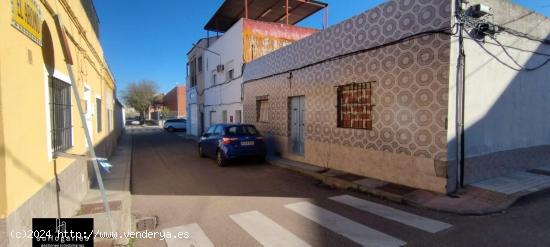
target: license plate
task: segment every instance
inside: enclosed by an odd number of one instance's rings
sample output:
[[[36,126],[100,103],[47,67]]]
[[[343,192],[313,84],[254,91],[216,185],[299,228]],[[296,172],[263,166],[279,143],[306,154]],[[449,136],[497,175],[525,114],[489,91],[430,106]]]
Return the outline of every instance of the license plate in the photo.
[[[254,141],[242,141],[241,144],[241,146],[250,146],[254,145]]]

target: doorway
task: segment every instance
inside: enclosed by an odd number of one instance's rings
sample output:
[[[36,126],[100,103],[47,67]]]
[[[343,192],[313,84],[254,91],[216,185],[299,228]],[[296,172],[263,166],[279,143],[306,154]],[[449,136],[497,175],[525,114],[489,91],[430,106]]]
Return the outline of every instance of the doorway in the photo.
[[[289,120],[290,136],[290,149],[292,153],[300,155],[304,155],[304,123],[305,101],[305,96],[299,96],[297,97],[291,97],[289,100],[290,122]]]

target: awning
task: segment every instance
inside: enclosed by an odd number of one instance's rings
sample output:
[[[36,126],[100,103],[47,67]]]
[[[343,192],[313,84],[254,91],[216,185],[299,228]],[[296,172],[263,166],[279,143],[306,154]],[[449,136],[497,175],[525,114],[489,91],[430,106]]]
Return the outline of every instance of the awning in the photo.
[[[286,10],[285,6],[287,0],[225,0],[223,4],[205,26],[204,29],[210,31],[225,32],[238,21],[245,16],[245,1],[247,1],[248,8],[248,19],[270,22],[286,23]],[[322,9],[328,6],[328,4],[314,0],[288,0],[289,10],[289,24],[293,25],[297,23]]]

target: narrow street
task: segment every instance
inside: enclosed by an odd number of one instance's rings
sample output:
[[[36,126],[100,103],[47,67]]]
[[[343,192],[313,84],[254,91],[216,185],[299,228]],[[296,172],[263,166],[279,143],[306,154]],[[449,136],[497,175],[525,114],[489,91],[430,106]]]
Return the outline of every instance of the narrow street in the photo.
[[[133,138],[132,177],[132,213],[139,216],[158,216],[158,228],[154,231],[188,231],[191,237],[185,242],[168,242],[155,239],[138,239],[134,246],[179,246],[184,243],[192,243],[196,246],[255,246],[268,245],[277,240],[296,246],[400,246],[548,246],[550,242],[548,214],[550,216],[550,196],[548,191],[536,194],[520,201],[504,214],[485,216],[459,216],[418,209],[389,202],[351,191],[335,190],[318,184],[317,180],[265,163],[235,162],[226,167],[218,167],[214,160],[198,157],[195,143],[177,135],[164,132],[160,129],[135,127],[127,131]]]

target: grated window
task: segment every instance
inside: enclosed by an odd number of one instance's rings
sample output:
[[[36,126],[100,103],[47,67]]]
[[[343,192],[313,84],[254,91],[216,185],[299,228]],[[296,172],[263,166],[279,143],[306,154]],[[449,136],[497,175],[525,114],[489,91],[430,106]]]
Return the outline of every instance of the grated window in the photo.
[[[342,128],[367,129],[372,130],[372,110],[373,106],[372,101],[372,82],[363,82],[361,83],[353,83],[337,87],[337,127]]]

